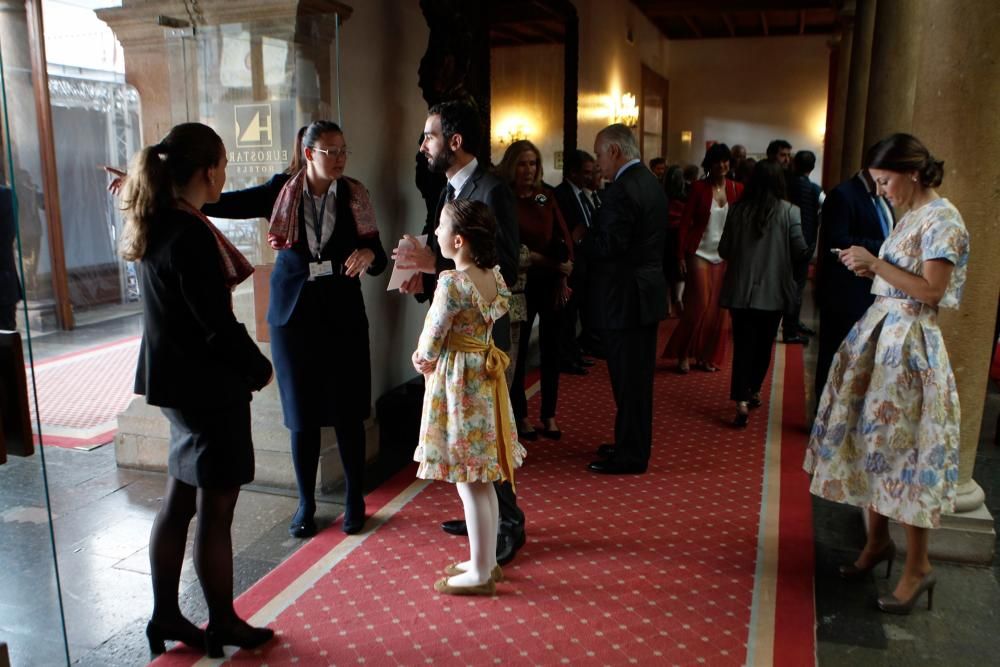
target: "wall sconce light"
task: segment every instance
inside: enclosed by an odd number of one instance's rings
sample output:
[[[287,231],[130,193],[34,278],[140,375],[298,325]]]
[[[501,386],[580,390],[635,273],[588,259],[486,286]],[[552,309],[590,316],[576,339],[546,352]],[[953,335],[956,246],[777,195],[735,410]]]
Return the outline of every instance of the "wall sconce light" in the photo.
[[[630,93],[624,93],[619,100],[613,100],[612,104],[611,123],[620,123],[630,128],[635,128],[638,124],[639,111],[636,103],[636,99],[634,95]]]
[[[498,134],[498,143],[502,146],[507,146],[517,141],[522,140],[527,138],[527,133],[523,125],[513,125],[515,126],[510,126]]]
[[[681,131],[681,134],[680,138],[683,143],[691,143],[693,139],[692,131]]]

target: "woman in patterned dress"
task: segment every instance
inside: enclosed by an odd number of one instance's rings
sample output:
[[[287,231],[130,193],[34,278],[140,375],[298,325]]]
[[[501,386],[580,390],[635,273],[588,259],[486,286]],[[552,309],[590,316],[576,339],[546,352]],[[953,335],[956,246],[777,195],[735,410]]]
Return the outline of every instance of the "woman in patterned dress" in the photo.
[[[455,261],[456,270],[442,272],[412,362],[417,371],[425,375],[425,394],[419,440],[413,459],[419,462],[417,477],[455,482],[464,507],[470,546],[470,560],[448,566],[444,572],[450,576],[434,583],[438,592],[457,595],[491,595],[503,575],[496,561],[498,502],[492,482],[502,479],[514,483],[514,469],[522,464],[525,451],[515,438],[514,418],[504,374],[510,359],[492,343],[492,324],[507,312],[510,293],[499,271],[495,248],[495,219],[483,202],[461,199],[446,203],[436,233],[443,256]]]
[[[958,210],[934,191],[943,178],[943,162],[936,160],[919,140],[907,134],[894,134],[870,148],[866,163],[878,189],[896,209],[907,209],[875,258],[860,245],[838,251],[841,262],[858,275],[873,278],[874,303],[855,325],[837,352],[818,410],[803,468],[814,475],[810,491],[821,497],[866,508],[869,520],[866,546],[856,561],[839,569],[845,579],[862,576],[886,560],[888,577],[896,549],[889,536],[888,519],[894,519],[906,527],[907,551],[904,571],[892,594],[878,598],[879,609],[892,613],[908,613],[926,590],[930,609],[935,580],[927,554],[928,529],[939,527],[941,513],[954,510],[959,458],[959,408],[957,388],[937,320],[938,307],[958,308],[964,286],[970,239]]]

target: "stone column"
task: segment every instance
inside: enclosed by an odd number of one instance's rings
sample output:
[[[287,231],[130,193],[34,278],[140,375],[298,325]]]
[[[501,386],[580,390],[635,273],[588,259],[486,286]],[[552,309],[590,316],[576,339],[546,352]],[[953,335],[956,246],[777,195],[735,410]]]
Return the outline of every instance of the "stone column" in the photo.
[[[864,128],[868,95],[872,40],[875,20],[876,0],[857,0],[855,20],[852,37],[850,71],[848,84],[842,156],[839,182],[849,178],[860,168],[864,152]]]
[[[912,126],[917,84],[918,69],[922,47],[927,48],[922,42],[923,32],[922,13],[927,0],[878,0],[873,37],[863,147],[867,149],[881,139],[895,132],[909,132]]]
[[[994,521],[984,505],[984,491],[972,478],[981,425],[993,338],[1000,274],[996,269],[996,259],[1000,254],[1000,226],[995,215],[1000,204],[1000,162],[975,156],[991,156],[1000,151],[1000,129],[995,110],[1000,107],[1000,62],[996,55],[995,27],[1000,24],[1000,4],[976,0],[924,3],[923,34],[934,42],[920,50],[912,132],[926,142],[933,153],[945,162],[945,179],[938,191],[958,208],[971,235],[971,251],[964,297],[959,311],[942,310],[941,320],[946,346],[957,380],[961,409],[961,444],[958,504],[956,514],[943,517],[941,530],[931,533],[931,556],[989,564],[995,546]]]
[[[850,59],[852,48],[854,15],[852,6],[850,12],[843,12],[841,18],[843,25],[839,39],[830,47],[837,51],[831,56],[836,58],[834,67],[836,78],[831,84],[831,94],[828,101],[828,120],[825,139],[824,154],[823,187],[828,190],[841,182],[842,161],[843,155],[846,107],[850,74]]]

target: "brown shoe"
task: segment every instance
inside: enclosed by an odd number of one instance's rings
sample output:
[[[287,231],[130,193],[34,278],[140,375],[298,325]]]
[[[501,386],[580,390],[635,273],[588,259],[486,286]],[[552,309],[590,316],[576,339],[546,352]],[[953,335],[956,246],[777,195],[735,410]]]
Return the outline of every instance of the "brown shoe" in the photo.
[[[498,583],[502,582],[505,579],[500,565],[495,565],[491,572],[491,578],[493,582]],[[450,577],[465,573],[465,570],[458,567],[458,563],[454,563],[444,569],[444,573]]]
[[[471,586],[449,586],[447,578],[443,578],[434,583],[434,588],[437,592],[445,594],[465,596],[480,595],[494,595],[496,591],[496,585],[492,578],[483,584]]]

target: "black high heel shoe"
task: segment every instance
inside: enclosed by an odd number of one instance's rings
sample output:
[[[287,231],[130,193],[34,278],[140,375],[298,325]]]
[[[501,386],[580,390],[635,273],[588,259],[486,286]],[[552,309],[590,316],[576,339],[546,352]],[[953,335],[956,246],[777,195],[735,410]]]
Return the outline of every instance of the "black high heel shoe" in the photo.
[[[365,503],[362,499],[359,503],[348,503],[345,509],[342,526],[342,530],[345,534],[352,535],[361,531],[364,527],[366,519],[365,513],[366,509]]]
[[[212,658],[224,658],[223,646],[236,646],[242,649],[251,650],[259,647],[270,641],[274,636],[274,631],[266,627],[253,627],[240,619],[239,625],[229,628],[217,628],[209,625],[205,632],[205,647],[208,656]]]
[[[860,579],[869,573],[878,565],[883,561],[887,561],[887,565],[885,579],[890,578],[892,566],[896,555],[896,545],[890,540],[888,544],[875,557],[871,564],[868,568],[859,568],[852,564],[841,565],[838,569],[842,579]]]
[[[151,654],[156,655],[163,654],[166,650],[165,641],[171,641],[180,642],[192,648],[199,649],[205,645],[205,632],[184,619],[184,626],[178,627],[166,627],[151,619],[146,625],[146,635]]]
[[[747,403],[742,401],[737,403],[737,412],[732,425],[737,428],[745,428],[748,426],[749,418],[749,408]]]
[[[878,607],[883,612],[901,615],[909,615],[923,593],[927,591],[927,610],[932,611],[933,594],[936,583],[936,578],[932,572],[924,576],[917,588],[909,599],[904,601],[898,600],[895,596],[891,594],[878,598]]]

